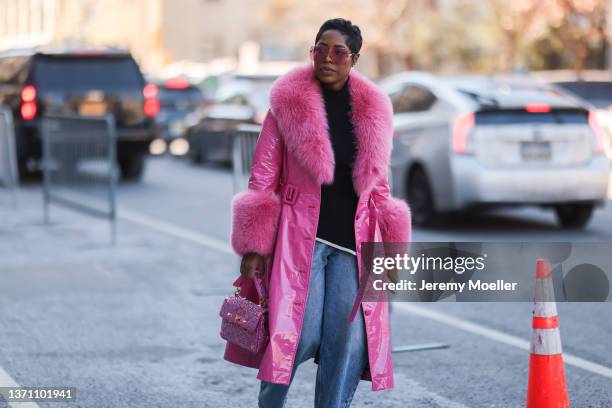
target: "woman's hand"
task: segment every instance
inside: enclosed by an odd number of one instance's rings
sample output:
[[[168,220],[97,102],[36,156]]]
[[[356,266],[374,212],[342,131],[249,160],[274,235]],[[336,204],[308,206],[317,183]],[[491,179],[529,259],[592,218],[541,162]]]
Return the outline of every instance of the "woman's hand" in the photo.
[[[240,270],[241,275],[246,278],[252,278],[254,274],[255,270],[263,271],[264,267],[265,261],[263,256],[254,252],[250,252],[245,254],[242,258]]]
[[[394,283],[398,283],[399,278],[398,277],[398,272],[396,268],[395,267],[391,269],[388,269],[387,272],[387,277],[389,281],[390,282]],[[396,291],[394,290],[389,289],[389,290],[392,294],[396,294]]]

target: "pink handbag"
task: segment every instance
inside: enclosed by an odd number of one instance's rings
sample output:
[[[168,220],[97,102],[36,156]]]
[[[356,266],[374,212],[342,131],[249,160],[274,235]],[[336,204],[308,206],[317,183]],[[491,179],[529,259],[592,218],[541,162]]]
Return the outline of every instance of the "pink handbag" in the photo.
[[[236,292],[231,296],[226,297],[223,302],[220,312],[222,322],[220,334],[223,339],[244,349],[252,353],[260,352],[267,344],[269,340],[268,321],[267,295],[261,271],[257,270],[252,278],[258,294],[259,302],[255,303],[239,295],[241,284],[247,279],[241,276],[232,284],[237,287]]]

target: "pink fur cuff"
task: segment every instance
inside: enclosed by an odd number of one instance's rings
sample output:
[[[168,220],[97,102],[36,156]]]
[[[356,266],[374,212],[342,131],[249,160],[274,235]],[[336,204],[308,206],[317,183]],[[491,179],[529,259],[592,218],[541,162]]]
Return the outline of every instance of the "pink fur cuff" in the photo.
[[[405,201],[393,197],[389,197],[380,208],[380,220],[382,237],[384,242],[411,242],[411,211],[408,205]]]
[[[255,252],[265,256],[272,253],[276,236],[277,228],[281,207],[280,197],[272,191],[256,190],[249,190],[249,191],[237,193],[232,200],[231,206],[232,208],[231,235],[230,239],[232,247],[236,253],[242,256],[248,252]]]

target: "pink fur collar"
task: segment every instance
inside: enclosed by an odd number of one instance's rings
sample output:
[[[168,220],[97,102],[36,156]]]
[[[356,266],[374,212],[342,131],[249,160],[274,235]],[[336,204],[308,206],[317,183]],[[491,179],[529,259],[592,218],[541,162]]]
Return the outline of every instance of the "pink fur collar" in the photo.
[[[310,62],[294,68],[276,80],[271,88],[270,105],[288,149],[319,184],[329,184],[333,181],[335,161],[331,143],[328,133],[328,126],[323,97],[316,78],[313,64]],[[353,171],[353,184],[357,193],[361,194],[371,189],[378,178],[386,173],[392,147],[393,127],[393,112],[390,100],[375,84],[353,68],[350,73],[349,90],[351,98],[353,122],[355,126],[357,142],[357,154]]]

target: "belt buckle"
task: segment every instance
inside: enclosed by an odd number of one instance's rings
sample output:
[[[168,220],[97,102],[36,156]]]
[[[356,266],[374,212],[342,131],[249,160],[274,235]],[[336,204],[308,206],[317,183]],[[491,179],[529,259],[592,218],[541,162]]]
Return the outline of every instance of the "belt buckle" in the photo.
[[[291,184],[286,184],[285,190],[283,196],[283,202],[284,202],[290,205],[293,205],[297,199],[298,194],[298,190]]]

